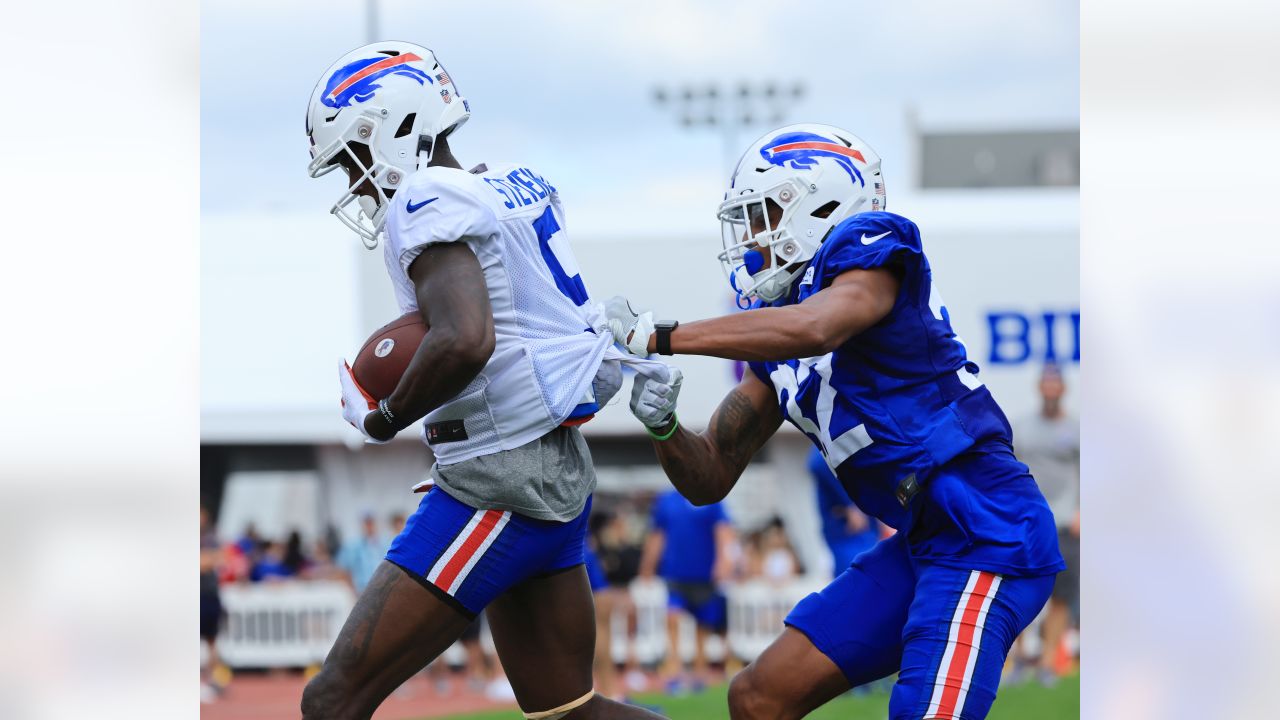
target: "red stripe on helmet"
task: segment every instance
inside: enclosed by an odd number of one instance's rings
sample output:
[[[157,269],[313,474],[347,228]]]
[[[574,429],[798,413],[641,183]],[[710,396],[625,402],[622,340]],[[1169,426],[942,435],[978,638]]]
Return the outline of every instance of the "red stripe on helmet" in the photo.
[[[410,62],[423,60],[414,53],[406,53],[401,55],[387,58],[372,64],[364,68],[346,79],[331,91],[330,96],[335,97],[352,85],[369,76],[385,69]]]
[[[800,141],[777,146],[771,149],[771,153],[776,153],[802,149],[823,150],[845,156],[854,158],[865,164],[866,160],[859,150],[832,143],[813,141]]]

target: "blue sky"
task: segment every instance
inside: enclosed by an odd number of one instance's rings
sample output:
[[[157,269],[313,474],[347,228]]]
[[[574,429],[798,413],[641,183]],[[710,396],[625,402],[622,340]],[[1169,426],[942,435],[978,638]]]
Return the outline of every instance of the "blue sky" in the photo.
[[[472,118],[453,143],[462,163],[516,161],[533,166],[560,188],[576,230],[600,234],[651,221],[656,209],[669,226],[714,225],[713,213],[727,178],[720,136],[708,130],[687,131],[651,99],[654,87],[804,80],[807,97],[787,108],[786,122],[813,121],[840,125],[859,135],[881,154],[891,194],[906,177],[910,160],[907,112],[911,107],[925,129],[1078,126],[1078,6],[1076,2],[999,0],[976,4],[921,2],[868,3],[658,2],[640,4],[557,2],[434,3],[381,0],[380,37],[418,42],[434,50],[472,106]],[[304,107],[314,83],[330,62],[367,39],[363,2],[205,0],[202,15],[202,204],[205,212],[323,212],[339,189],[335,175],[313,181],[305,175]],[[738,134],[739,151],[767,128],[762,126]]]

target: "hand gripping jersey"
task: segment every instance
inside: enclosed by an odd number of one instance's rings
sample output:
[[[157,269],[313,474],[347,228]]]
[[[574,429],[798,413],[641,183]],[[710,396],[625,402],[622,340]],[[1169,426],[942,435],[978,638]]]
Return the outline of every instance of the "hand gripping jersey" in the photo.
[[[591,394],[592,381],[612,338],[592,331],[592,309],[564,230],[564,218],[556,188],[528,168],[509,165],[472,174],[455,168],[427,167],[408,178],[393,198],[386,225],[385,260],[402,313],[417,309],[416,292],[407,270],[422,251],[433,243],[466,242],[482,266],[493,313],[496,337],[495,350],[483,370],[460,394],[429,414],[425,419],[424,438],[442,466],[516,447],[537,439],[569,419],[588,415],[598,409]]]
[[[967,564],[1005,572],[1050,571],[1060,563],[1054,542],[1037,538],[1028,551],[1025,533],[1053,519],[1029,474],[1023,484],[1009,479],[1018,474],[982,472],[980,477],[953,472],[964,453],[1010,451],[1011,433],[1007,418],[977,376],[978,367],[967,359],[963,343],[956,337],[934,283],[915,223],[888,212],[867,212],[851,216],[833,229],[799,280],[775,306],[799,303],[830,285],[837,276],[852,269],[892,268],[902,281],[897,301],[887,317],[827,355],[780,362],[752,362],[749,367],[777,393],[783,416],[810,437],[859,508],[895,528],[911,531],[920,555],[955,556],[983,546],[982,556]],[[1026,470],[1009,455],[1012,466]]]

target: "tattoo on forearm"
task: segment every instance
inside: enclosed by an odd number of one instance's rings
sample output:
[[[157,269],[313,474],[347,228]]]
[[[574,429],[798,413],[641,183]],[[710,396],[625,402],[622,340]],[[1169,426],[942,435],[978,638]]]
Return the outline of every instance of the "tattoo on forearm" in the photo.
[[[747,396],[734,388],[720,406],[713,420],[712,426],[713,440],[720,453],[737,465],[744,466],[749,461],[761,429],[761,417]]]
[[[666,473],[680,491],[688,497],[722,497],[749,461],[754,451],[773,428],[766,428],[760,414],[746,395],[735,389],[723,401],[712,420],[711,428],[702,436],[683,429],[658,446],[659,459]]]

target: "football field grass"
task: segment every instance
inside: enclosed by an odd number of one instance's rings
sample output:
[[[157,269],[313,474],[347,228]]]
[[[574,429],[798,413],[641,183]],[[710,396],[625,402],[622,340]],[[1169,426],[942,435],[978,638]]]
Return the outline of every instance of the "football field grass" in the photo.
[[[987,720],[1076,720],[1080,716],[1079,675],[1064,678],[1054,688],[1045,688],[1033,681],[1016,686],[1002,687]],[[670,697],[659,694],[643,694],[636,697],[638,701],[660,707],[663,714],[674,720],[708,720],[728,718],[726,702],[726,684],[711,688],[700,694],[681,697]],[[887,717],[888,693],[881,691],[852,697],[843,696],[807,716],[816,720],[883,720]],[[506,710],[449,716],[440,720],[508,720],[519,717],[519,712]]]

